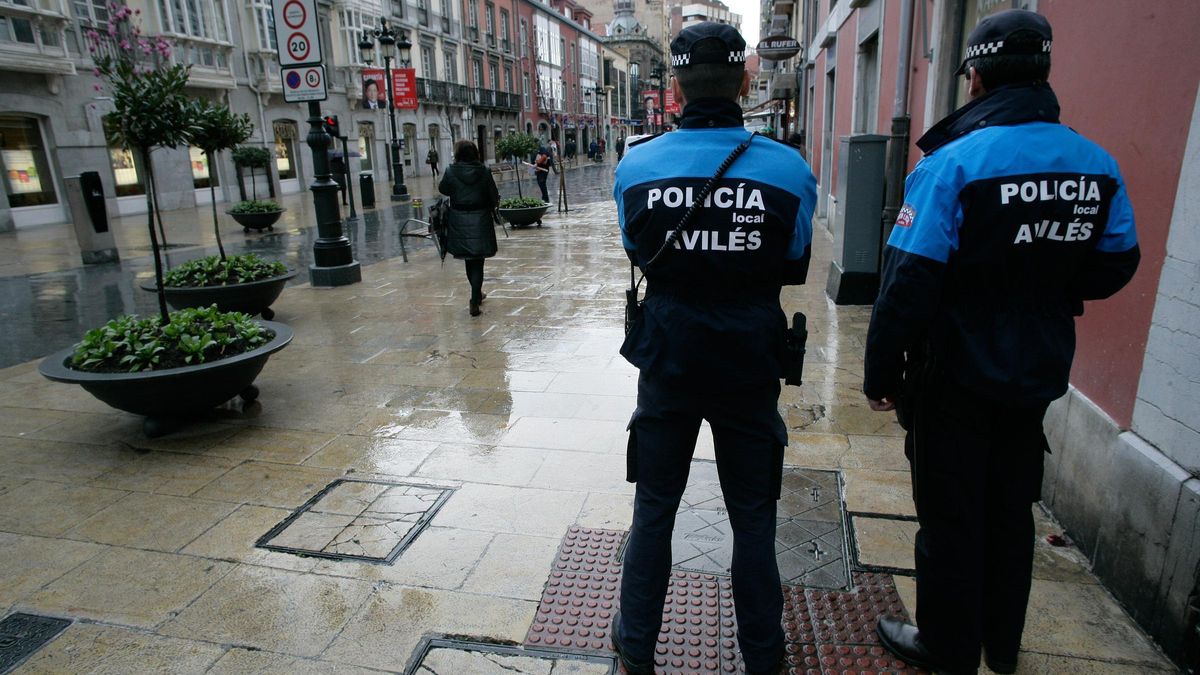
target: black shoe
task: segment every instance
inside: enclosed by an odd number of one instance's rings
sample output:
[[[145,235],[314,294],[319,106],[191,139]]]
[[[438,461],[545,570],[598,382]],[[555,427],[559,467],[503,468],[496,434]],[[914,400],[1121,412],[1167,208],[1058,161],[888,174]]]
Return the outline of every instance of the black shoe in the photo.
[[[936,670],[934,657],[920,640],[917,627],[892,617],[882,617],[878,620],[876,630],[882,644],[887,650],[911,666],[932,671]]]
[[[994,656],[985,650],[985,661],[988,668],[999,675],[1010,675],[1016,672],[1018,659],[1015,654],[1010,657],[998,657]]]
[[[786,672],[786,655],[784,655],[773,665],[765,670],[752,670],[747,667],[747,675],[780,675]]]
[[[485,292],[481,292],[480,297],[479,303],[482,304],[482,303],[485,299],[486,301],[487,295]]]
[[[627,675],[654,675],[653,662],[648,664],[635,662],[628,659],[620,643],[619,638],[620,612],[615,615],[611,628],[612,642],[617,654],[620,665]]]
[[[481,315],[480,305],[479,301],[475,300],[471,300],[469,304],[469,311],[471,316],[475,317]]]

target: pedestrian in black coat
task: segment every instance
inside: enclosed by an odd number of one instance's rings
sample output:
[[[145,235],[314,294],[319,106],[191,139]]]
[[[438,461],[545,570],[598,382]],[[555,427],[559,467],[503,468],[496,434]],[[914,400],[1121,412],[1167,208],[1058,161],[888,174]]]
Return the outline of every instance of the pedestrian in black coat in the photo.
[[[500,199],[497,187],[489,169],[481,163],[478,149],[472,141],[462,140],[454,145],[454,162],[446,168],[438,186],[439,193],[449,196],[450,206],[447,235],[447,251],[456,258],[465,260],[466,272],[471,288],[469,307],[471,316],[477,316],[481,313],[480,304],[486,296],[482,291],[484,260],[497,254],[497,245],[493,213],[498,206]]]

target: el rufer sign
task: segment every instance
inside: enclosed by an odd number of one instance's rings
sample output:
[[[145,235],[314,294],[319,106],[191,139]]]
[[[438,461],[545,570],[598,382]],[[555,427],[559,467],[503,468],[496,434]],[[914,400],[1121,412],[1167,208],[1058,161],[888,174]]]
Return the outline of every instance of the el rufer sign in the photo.
[[[796,56],[801,50],[801,45],[796,39],[786,36],[767,36],[760,41],[755,50],[761,59],[772,61],[782,61]]]

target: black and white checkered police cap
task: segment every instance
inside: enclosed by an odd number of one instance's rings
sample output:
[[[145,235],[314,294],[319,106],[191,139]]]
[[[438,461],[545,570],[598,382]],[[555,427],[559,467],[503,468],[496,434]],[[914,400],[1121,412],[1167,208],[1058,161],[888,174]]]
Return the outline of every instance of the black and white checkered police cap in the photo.
[[[703,22],[683,29],[672,41],[670,46],[672,66],[677,69],[707,63],[744,63],[746,56],[746,42],[737,30],[729,25],[712,22]],[[696,46],[700,43],[711,40],[719,41],[723,49],[716,50],[706,49],[694,54]]]
[[[1000,12],[984,18],[972,31],[967,40],[964,59],[955,74],[962,75],[966,72],[967,61],[973,58],[990,55],[1009,55],[1050,53],[1052,38],[1051,26],[1044,16],[1032,11],[1015,9]],[[1019,31],[1030,31],[1040,37],[1041,41],[1028,41],[1012,42],[1009,37]]]

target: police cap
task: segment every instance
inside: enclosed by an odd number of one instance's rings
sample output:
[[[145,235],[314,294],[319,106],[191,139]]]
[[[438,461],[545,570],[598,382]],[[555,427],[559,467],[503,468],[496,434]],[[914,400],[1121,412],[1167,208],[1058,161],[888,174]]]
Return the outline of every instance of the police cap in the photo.
[[[710,63],[743,63],[745,59],[746,42],[737,30],[729,25],[712,22],[703,22],[683,29],[672,41],[670,47],[673,68],[684,68],[694,65]],[[694,54],[696,46],[705,41],[717,41],[722,49],[706,49]]]
[[[955,74],[962,75],[966,72],[967,61],[976,57],[995,55],[1020,55],[1047,54],[1051,51],[1052,35],[1051,26],[1045,17],[1033,11],[1014,9],[1000,12],[989,16],[980,21],[969,35],[963,61]],[[1018,31],[1030,31],[1040,37],[1040,41],[1013,41],[1008,38]]]

